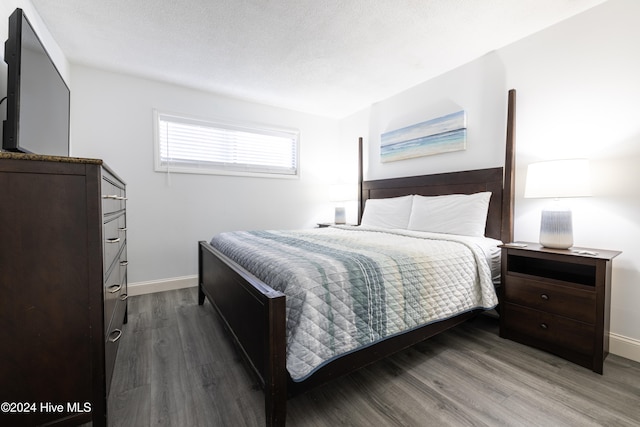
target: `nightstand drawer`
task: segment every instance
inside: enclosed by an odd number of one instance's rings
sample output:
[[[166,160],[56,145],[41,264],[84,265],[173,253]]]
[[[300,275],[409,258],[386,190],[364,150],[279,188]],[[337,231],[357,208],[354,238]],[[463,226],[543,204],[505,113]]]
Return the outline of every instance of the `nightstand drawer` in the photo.
[[[587,355],[594,353],[594,334],[595,330],[593,326],[577,321],[545,312],[506,303],[501,314],[505,316],[509,337],[518,341],[528,342],[532,339],[536,341],[539,346],[550,351],[568,349],[575,352]]]
[[[595,292],[564,286],[507,275],[504,290],[505,301],[544,311],[592,324],[596,323],[596,297]]]

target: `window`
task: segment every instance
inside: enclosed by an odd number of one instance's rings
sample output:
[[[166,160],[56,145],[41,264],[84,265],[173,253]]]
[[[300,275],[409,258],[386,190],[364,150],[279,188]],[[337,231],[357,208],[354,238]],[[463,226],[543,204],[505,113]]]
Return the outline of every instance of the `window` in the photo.
[[[212,174],[249,175],[277,177],[298,177],[298,159],[299,131],[290,129],[281,129],[245,123],[236,123],[220,120],[210,121],[163,113],[154,110],[155,142],[155,171]]]

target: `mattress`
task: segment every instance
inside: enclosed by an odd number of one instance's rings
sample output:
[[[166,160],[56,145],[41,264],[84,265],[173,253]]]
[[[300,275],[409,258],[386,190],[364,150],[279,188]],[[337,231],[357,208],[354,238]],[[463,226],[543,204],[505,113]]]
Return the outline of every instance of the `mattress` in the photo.
[[[302,381],[333,359],[401,333],[475,309],[491,309],[497,305],[497,298],[492,280],[495,276],[497,240],[401,230],[346,226],[306,230],[272,231],[242,231],[222,233],[212,239],[211,244],[271,287],[286,295],[287,370],[294,381]]]

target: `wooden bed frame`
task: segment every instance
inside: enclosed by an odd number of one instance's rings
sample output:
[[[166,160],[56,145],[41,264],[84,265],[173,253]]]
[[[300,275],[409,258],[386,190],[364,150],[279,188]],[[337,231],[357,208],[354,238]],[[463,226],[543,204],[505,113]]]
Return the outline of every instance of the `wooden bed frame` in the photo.
[[[271,288],[242,267],[211,246],[208,242],[200,241],[198,245],[199,263],[199,304],[203,305],[206,296],[220,315],[225,327],[265,391],[266,426],[284,426],[286,417],[286,401],[288,397],[298,394],[388,356],[453,327],[475,316],[478,312],[468,312],[388,339],[366,348],[341,357],[321,368],[303,382],[293,382],[286,369],[286,336],[285,295]],[[468,194],[483,191],[492,191],[485,235],[507,242],[513,241],[513,217],[515,118],[515,90],[509,90],[505,167],[382,180],[364,181],[362,169],[362,137],[359,142],[360,158],[360,192],[359,219],[366,199],[390,197],[413,194],[432,195],[464,193]]]

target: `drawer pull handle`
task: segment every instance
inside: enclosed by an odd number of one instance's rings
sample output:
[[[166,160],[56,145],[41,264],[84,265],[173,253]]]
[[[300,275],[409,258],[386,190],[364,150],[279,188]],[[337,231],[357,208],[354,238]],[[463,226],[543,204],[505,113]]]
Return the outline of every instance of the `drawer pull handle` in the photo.
[[[120,264],[122,266],[126,266],[128,265],[128,261],[121,261]]]
[[[122,287],[122,285],[120,284],[116,285],[113,285],[108,288],[109,293],[115,293],[119,292]]]
[[[546,330],[548,329],[548,325],[545,323],[541,323],[540,326],[542,329]]]
[[[129,199],[126,197],[121,196],[117,196],[116,199],[118,200],[125,201]]]
[[[120,339],[122,335],[122,330],[118,329],[114,329],[109,336],[108,340],[112,343],[114,343]],[[114,336],[113,337],[114,334],[118,334]]]
[[[128,296],[128,294],[123,294],[120,296],[120,300],[123,301],[127,300]]]
[[[117,199],[121,196],[115,195],[103,195],[102,197],[105,199]]]
[[[546,301],[549,300],[549,296],[546,294],[541,294],[541,299]]]
[[[120,227],[118,230],[121,232],[125,232],[127,231],[127,227]]]
[[[115,244],[113,243],[118,243],[120,242],[120,238],[119,237],[117,238],[109,238],[105,241],[108,243]]]

